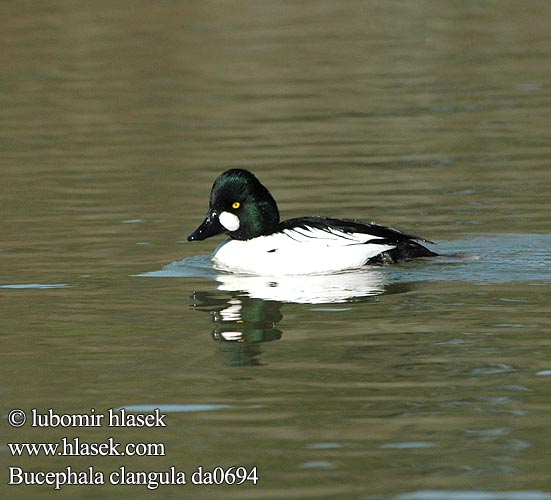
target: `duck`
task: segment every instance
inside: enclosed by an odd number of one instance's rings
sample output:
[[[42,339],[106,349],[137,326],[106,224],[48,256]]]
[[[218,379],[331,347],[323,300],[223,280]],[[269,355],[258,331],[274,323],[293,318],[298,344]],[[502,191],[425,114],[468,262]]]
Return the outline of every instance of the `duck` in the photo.
[[[378,266],[437,256],[438,254],[423,246],[420,242],[432,244],[429,240],[388,227],[353,219],[345,219],[320,216],[305,216],[281,221],[277,203],[267,188],[249,170],[236,168],[227,170],[217,177],[211,189],[208,211],[203,221],[186,239],[190,242],[200,241],[222,234],[229,236],[215,250],[211,257],[215,268],[227,272],[260,275],[288,275],[331,274],[372,265]]]

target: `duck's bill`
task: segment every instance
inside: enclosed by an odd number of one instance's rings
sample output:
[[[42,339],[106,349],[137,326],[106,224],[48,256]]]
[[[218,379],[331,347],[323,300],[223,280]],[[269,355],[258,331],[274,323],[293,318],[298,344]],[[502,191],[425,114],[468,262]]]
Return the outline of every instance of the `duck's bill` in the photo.
[[[208,212],[206,217],[199,227],[192,233],[188,236],[187,241],[200,241],[219,234],[223,233],[227,231],[222,225],[219,220],[218,213],[212,210]]]

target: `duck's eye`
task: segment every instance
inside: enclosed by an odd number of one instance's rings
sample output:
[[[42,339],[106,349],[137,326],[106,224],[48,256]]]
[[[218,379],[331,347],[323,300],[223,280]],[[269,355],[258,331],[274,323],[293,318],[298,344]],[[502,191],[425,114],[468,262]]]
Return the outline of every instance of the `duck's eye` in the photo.
[[[232,208],[234,209],[238,209],[240,206],[240,202],[236,201],[232,204]]]

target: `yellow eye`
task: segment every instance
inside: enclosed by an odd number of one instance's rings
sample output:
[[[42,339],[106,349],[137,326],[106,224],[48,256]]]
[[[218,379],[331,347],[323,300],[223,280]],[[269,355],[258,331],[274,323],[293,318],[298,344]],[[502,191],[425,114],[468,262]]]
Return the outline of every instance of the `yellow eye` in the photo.
[[[237,201],[233,203],[232,206],[233,209],[238,209],[240,206],[240,202]]]

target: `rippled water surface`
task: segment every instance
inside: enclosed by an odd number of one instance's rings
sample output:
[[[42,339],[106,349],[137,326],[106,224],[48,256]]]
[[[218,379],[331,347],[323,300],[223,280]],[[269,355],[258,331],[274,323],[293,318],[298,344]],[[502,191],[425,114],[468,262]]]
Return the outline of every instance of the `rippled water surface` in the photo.
[[[16,410],[78,414],[124,409],[130,414],[163,412],[167,427],[32,428],[0,423],[1,498],[318,498],[420,500],[551,500],[551,317],[550,313],[551,77],[550,5],[544,2],[323,2],[267,2],[9,2],[2,5],[0,100],[0,202],[2,209],[0,248],[0,415]],[[364,219],[422,235],[436,242],[437,259],[325,276],[294,277],[242,276],[216,272],[208,257],[221,239],[187,244],[186,236],[203,220],[213,179],[230,166],[252,169],[274,194],[284,218],[315,214]],[[64,487],[8,485],[8,466],[30,471],[96,470],[168,471],[172,467],[187,474],[186,486],[86,485]],[[89,442],[164,443],[165,456],[13,456],[8,442],[59,442],[64,437]],[[191,474],[199,468],[257,467],[258,484],[212,486],[191,484]]]

